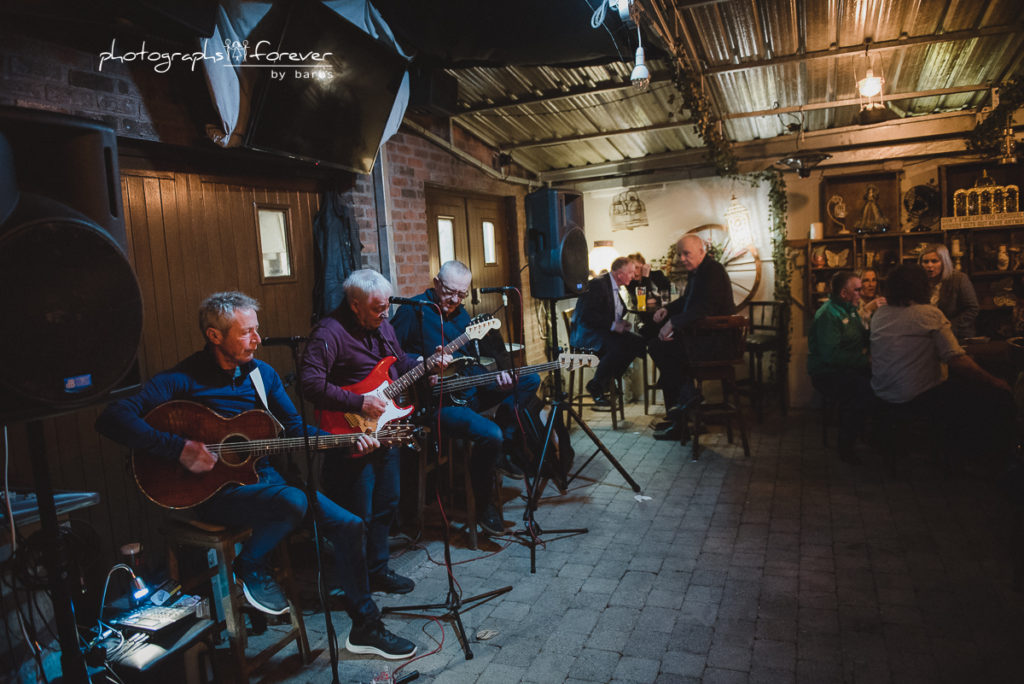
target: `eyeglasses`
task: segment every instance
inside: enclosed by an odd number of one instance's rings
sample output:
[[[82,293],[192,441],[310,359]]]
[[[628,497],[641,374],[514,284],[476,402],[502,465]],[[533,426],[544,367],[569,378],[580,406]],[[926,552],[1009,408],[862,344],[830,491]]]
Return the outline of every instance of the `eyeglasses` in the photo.
[[[445,284],[442,280],[436,278],[442,297],[453,297],[462,300],[469,296],[469,291],[462,291],[451,288]]]

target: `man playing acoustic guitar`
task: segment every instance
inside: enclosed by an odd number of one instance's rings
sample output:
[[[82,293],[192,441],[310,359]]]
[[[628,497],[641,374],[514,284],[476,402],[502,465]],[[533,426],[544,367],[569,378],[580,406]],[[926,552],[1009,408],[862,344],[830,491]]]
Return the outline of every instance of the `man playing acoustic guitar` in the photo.
[[[192,400],[228,418],[255,409],[266,409],[278,420],[289,437],[320,432],[304,425],[274,368],[254,357],[261,340],[258,330],[258,301],[238,292],[222,292],[208,296],[199,307],[199,324],[207,346],[170,369],[151,377],[139,394],[110,404],[95,423],[98,432],[133,449],[146,451],[145,458],[176,462],[199,478],[215,469],[218,459],[216,446],[153,428],[145,419],[155,409],[172,400]],[[237,580],[241,582],[247,600],[258,609],[274,615],[287,611],[287,602],[266,561],[267,554],[302,523],[307,513],[307,498],[302,489],[290,486],[264,458],[257,462],[258,483],[225,486],[194,508],[199,519],[229,527],[252,528],[252,536],[245,542],[232,567]],[[318,493],[322,533],[333,545],[338,583],[345,595],[345,608],[354,623],[345,646],[353,652],[398,659],[414,656],[416,645],[386,630],[371,595],[363,546],[364,526],[362,520],[323,495]],[[355,450],[363,454],[380,446],[376,439],[363,434],[354,442]]]
[[[516,406],[525,406],[540,384],[539,377],[536,373],[518,375],[502,372],[489,384],[466,394],[463,405],[454,405],[444,396],[440,416],[442,429],[456,435],[472,439],[474,443],[470,461],[470,471],[477,508],[477,521],[485,533],[492,535],[504,535],[504,524],[493,501],[495,468],[499,468],[512,477],[522,478],[523,474],[508,458],[509,453],[518,453],[516,435],[518,424],[513,413]],[[428,308],[423,319],[423,337],[412,306],[404,305],[396,312],[394,325],[400,344],[411,354],[419,354],[464,333],[472,321],[462,302],[469,293],[473,273],[461,261],[451,260],[442,265],[431,287],[413,299],[437,304],[443,316],[438,316],[434,309]],[[499,408],[494,421],[479,414],[497,405]]]

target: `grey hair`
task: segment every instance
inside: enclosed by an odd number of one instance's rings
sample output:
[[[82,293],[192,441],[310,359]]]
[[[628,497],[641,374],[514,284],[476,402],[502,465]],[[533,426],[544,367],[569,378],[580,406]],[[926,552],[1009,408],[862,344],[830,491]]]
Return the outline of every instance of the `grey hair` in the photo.
[[[695,241],[700,245],[702,253],[707,253],[708,243],[701,237],[695,234],[683,234],[677,242],[677,251],[685,241]]]
[[[935,253],[942,264],[942,272],[940,278],[942,280],[946,280],[950,278],[954,269],[951,257],[947,248],[944,244],[938,243],[934,243],[921,250],[918,260],[919,264],[924,256],[931,253]]]
[[[223,333],[230,329],[234,315],[237,310],[246,310],[259,311],[260,306],[257,300],[239,291],[226,291],[214,293],[205,298],[200,305],[198,318],[200,330],[204,335],[206,330],[211,327]]]
[[[446,276],[454,278],[471,275],[471,270],[462,262],[458,260],[450,260],[441,265],[437,275],[438,279],[445,280]]]
[[[356,300],[363,301],[371,294],[380,294],[386,297],[390,297],[393,291],[391,283],[380,273],[372,269],[361,269],[352,272],[345,280],[342,285],[346,298],[352,301]]]

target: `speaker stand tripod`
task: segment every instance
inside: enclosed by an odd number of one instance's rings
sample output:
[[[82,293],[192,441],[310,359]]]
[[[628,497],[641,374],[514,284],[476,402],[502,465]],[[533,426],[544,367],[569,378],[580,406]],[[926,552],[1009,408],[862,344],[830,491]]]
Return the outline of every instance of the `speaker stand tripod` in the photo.
[[[534,516],[543,486],[538,486],[542,480],[541,471],[547,455],[553,446],[552,439],[556,426],[566,439],[563,412],[571,417],[597,447],[594,453],[570,476],[566,464],[556,457],[558,462],[554,477],[560,491],[565,491],[568,486],[599,453],[603,453],[609,462],[630,485],[633,491],[639,493],[641,488],[572,406],[565,394],[562,382],[561,372],[556,370],[554,374],[554,389],[552,395],[551,408],[544,441],[537,463],[533,483],[527,473],[525,480],[527,491],[527,501],[524,513],[524,529],[513,532],[516,537],[522,539],[530,549],[530,574],[536,574],[536,547],[544,542],[540,538],[540,534],[555,534],[557,539],[588,533],[588,528],[555,529],[543,531],[537,523]],[[559,349],[555,300],[549,298],[546,302],[549,312],[549,358],[554,359],[558,357]]]

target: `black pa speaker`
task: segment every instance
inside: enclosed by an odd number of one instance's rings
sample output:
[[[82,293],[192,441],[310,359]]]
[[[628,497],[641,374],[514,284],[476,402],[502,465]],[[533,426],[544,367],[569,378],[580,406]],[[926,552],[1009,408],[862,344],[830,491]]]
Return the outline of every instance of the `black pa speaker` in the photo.
[[[0,421],[23,420],[59,414],[137,390],[140,380],[136,358],[142,329],[142,300],[139,286],[125,253],[125,232],[114,131],[98,123],[57,114],[12,108],[0,108],[0,177],[8,180],[0,184],[0,317],[8,334],[0,335]]]
[[[584,233],[583,198],[580,194],[546,188],[527,194],[525,201],[527,228],[527,256],[530,269],[530,283],[532,296],[542,299],[559,299],[578,296],[589,278],[588,252],[586,237]]]

